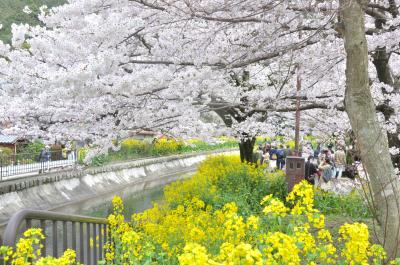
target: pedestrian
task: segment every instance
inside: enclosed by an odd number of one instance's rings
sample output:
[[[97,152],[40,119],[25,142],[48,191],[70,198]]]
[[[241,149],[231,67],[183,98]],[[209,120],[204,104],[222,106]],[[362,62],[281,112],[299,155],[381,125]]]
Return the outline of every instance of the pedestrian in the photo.
[[[277,150],[275,145],[271,145],[271,148],[269,152],[270,167],[273,168],[277,167]]]
[[[51,157],[50,148],[47,144],[41,151],[39,155],[39,159],[38,159],[41,164],[41,168],[39,172],[39,173],[43,173],[44,172],[49,171]]]
[[[336,178],[341,178],[342,176],[343,171],[345,170],[346,164],[346,155],[344,151],[342,146],[338,146],[338,150],[335,152],[334,157],[337,172],[336,173]]]
[[[263,163],[263,148],[262,144],[259,144],[258,148],[256,152],[256,157],[255,162],[258,163],[256,162],[260,161],[260,165],[264,164]]]
[[[324,181],[321,181],[321,187],[324,186],[328,188],[330,187],[330,183],[329,183],[333,176],[332,163],[329,157],[325,157],[325,158],[321,163],[318,168],[321,172],[322,180]],[[323,185],[324,184],[326,185]]]
[[[268,142],[266,142],[263,149],[263,153],[264,155],[268,153],[268,155],[271,148],[271,144]]]
[[[336,169],[335,158],[334,156],[335,152],[333,148],[333,144],[331,143],[327,146],[328,148],[325,155],[327,157],[331,160],[330,161],[332,168],[332,178],[335,178],[336,176]]]
[[[312,161],[314,156],[310,155],[307,160],[307,161],[305,165],[305,178],[310,184],[314,185],[316,182],[316,178],[318,177],[317,172],[318,171],[316,166]]]
[[[285,163],[285,153],[284,149],[282,145],[281,144],[277,150],[276,149],[276,154],[277,160],[276,158],[277,163],[277,167],[278,169],[282,169],[284,167]]]

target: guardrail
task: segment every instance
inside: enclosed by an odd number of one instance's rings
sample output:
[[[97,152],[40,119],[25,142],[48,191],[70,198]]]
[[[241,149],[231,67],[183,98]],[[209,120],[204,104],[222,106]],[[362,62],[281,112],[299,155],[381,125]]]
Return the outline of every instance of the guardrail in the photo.
[[[71,151],[63,156],[62,151],[48,151],[47,157],[40,157],[40,154],[21,154],[5,155],[0,153],[0,181],[6,180],[12,178],[17,175],[25,175],[31,173],[39,174],[47,172],[54,168],[66,167],[75,165],[77,161],[75,151]]]
[[[65,214],[47,211],[29,210],[24,209],[17,212],[10,218],[3,235],[3,245],[10,246],[15,248],[17,241],[23,233],[23,232],[32,227],[36,227],[41,228],[45,237],[42,243],[43,245],[42,253],[45,255],[51,255],[54,257],[58,257],[68,248],[76,251],[78,257],[81,264],[96,265],[103,256],[103,245],[107,242],[108,232],[107,228],[108,224],[107,219],[76,215]]]

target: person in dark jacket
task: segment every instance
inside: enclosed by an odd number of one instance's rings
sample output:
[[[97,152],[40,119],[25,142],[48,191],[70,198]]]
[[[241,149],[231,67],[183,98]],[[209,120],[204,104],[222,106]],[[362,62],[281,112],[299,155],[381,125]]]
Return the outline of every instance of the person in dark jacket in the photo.
[[[269,151],[270,159],[271,160],[277,160],[277,150],[276,146],[272,145]]]
[[[309,156],[307,161],[305,165],[305,178],[309,183],[314,185],[315,182],[315,178],[318,170],[317,169],[316,165],[313,163],[312,162],[313,156]]]
[[[273,168],[277,167],[277,150],[276,146],[272,145],[270,150],[269,151],[269,158],[270,162],[269,163],[271,168]]]
[[[41,164],[41,169],[39,173],[41,173],[45,171],[49,171],[50,162],[51,156],[50,148],[48,145],[44,148],[42,149],[39,155],[39,159],[38,159]]]
[[[280,145],[276,152],[277,156],[277,165],[278,169],[282,169],[284,167],[285,163],[285,151],[282,145]]]

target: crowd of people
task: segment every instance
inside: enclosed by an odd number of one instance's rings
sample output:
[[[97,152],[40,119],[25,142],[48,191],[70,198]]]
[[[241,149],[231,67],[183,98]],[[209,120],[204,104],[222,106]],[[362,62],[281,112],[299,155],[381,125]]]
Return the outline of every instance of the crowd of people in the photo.
[[[343,141],[338,141],[334,144],[323,145],[320,141],[313,147],[311,143],[306,143],[302,149],[301,155],[307,159],[305,165],[305,179],[316,186],[320,186],[329,183],[335,183],[336,180],[342,177],[347,168],[346,157],[346,147]],[[278,144],[270,143],[266,142],[265,144],[260,144],[256,153],[256,160],[258,160],[260,164],[268,164],[268,168],[273,169],[275,168],[280,169],[284,169],[285,165],[285,160],[287,156],[294,155],[294,152],[289,145],[285,146]],[[350,177],[354,177],[354,172],[346,172],[346,175]]]
[[[326,183],[334,182],[338,179],[342,177],[344,172],[346,169],[346,157],[345,146],[341,144],[337,144],[335,149],[333,145],[329,145],[325,148],[322,148],[320,144],[314,151],[313,154],[308,156],[307,161],[305,165],[305,179],[316,186],[320,186]]]
[[[260,161],[260,165],[267,163],[269,163],[268,164],[270,168],[274,168],[283,169],[285,165],[285,161],[286,157],[292,155],[293,152],[290,146],[286,146],[286,147],[281,144],[275,145],[277,144],[272,144],[267,142],[263,145],[263,144],[258,145],[257,158],[256,160]]]

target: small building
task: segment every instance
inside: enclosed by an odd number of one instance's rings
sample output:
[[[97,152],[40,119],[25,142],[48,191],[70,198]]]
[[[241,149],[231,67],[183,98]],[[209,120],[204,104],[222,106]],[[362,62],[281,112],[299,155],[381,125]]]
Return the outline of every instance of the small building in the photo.
[[[153,131],[147,130],[141,130],[131,134],[130,137],[135,138],[133,139],[144,140],[151,140],[151,141],[155,139],[160,137],[161,135],[162,134]]]
[[[17,153],[17,146],[26,142],[25,140],[18,137],[19,136],[12,135],[8,135],[0,134],[0,147],[7,148],[8,148],[12,150],[14,155]]]

